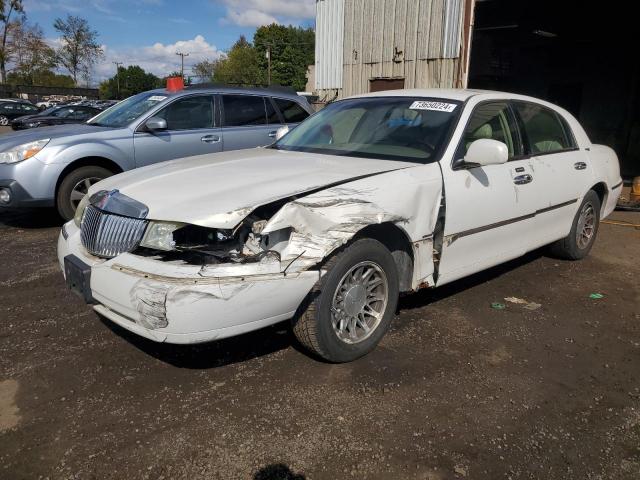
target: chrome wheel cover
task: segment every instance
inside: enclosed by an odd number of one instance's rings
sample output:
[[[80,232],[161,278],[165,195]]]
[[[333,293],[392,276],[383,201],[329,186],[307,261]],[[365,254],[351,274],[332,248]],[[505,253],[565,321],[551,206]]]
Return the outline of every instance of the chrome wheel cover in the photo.
[[[583,206],[579,216],[576,231],[576,242],[578,247],[582,250],[588,247],[594,236],[596,227],[596,213],[592,204],[588,202]]]
[[[103,179],[102,178],[94,177],[90,177],[81,180],[75,184],[71,192],[70,199],[71,206],[75,212],[80,202],[84,197],[87,193],[89,188],[94,184]]]
[[[348,269],[339,282],[333,297],[331,312],[331,318],[333,329],[339,340],[349,344],[355,344],[366,340],[376,329],[382,321],[387,305],[389,292],[387,276],[379,265],[371,261],[363,261]]]
[[[9,122],[8,117],[4,116],[0,116],[0,125],[5,126],[9,124]]]

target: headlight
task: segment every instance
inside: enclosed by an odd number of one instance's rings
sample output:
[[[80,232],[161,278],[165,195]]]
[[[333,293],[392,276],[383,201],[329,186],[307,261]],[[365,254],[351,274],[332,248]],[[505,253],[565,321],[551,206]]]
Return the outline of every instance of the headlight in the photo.
[[[169,222],[152,222],[148,225],[144,236],[140,244],[140,246],[153,249],[169,251],[173,250],[175,246],[175,242],[173,238],[173,232],[185,226],[185,223]]]
[[[83,216],[87,206],[89,202],[90,195],[86,194],[82,199],[78,205],[74,217],[74,222],[78,228],[79,227],[80,227]]]
[[[42,150],[51,139],[44,139],[20,145],[3,152],[0,152],[0,163],[16,163],[32,157]]]

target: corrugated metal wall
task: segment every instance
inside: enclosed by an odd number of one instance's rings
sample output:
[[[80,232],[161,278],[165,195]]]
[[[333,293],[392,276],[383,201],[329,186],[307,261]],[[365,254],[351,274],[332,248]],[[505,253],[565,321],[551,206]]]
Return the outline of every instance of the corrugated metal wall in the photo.
[[[342,88],[343,74],[342,68],[343,58],[344,12],[344,0],[316,0],[316,29],[315,60],[316,64],[315,73],[315,85],[318,90]]]
[[[317,45],[324,45],[327,41],[322,37],[328,34],[337,37],[336,30],[340,26],[334,25],[331,30],[324,25],[320,28],[319,21],[321,16],[325,22],[328,14],[324,9],[333,7],[337,12],[339,6],[343,11],[343,53],[342,81],[333,83],[331,87],[323,87],[326,83],[317,80],[317,86],[320,94],[331,95],[330,89],[340,89],[337,96],[342,97],[369,92],[369,80],[376,78],[404,78],[406,88],[453,87],[461,86],[460,61],[463,12],[463,0],[339,0],[317,0]],[[331,68],[338,68],[334,63]],[[322,55],[327,53],[318,51]]]

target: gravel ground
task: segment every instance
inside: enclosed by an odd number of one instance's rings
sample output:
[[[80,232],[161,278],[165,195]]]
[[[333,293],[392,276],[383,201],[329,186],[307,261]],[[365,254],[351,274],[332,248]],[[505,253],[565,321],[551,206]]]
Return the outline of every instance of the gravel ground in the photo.
[[[640,471],[640,230],[603,224],[593,254],[582,262],[558,261],[539,252],[437,290],[403,297],[391,330],[374,353],[352,364],[334,365],[319,362],[301,351],[284,325],[196,348],[160,345],[137,338],[99,318],[65,288],[54,254],[59,224],[51,210],[25,213],[0,212],[0,479],[342,479],[639,479]],[[510,295],[541,304],[536,311],[502,300]],[[638,214],[616,212],[612,218],[639,223]],[[492,310],[491,302],[507,303],[505,310]],[[605,295],[600,299],[589,299],[591,292]]]

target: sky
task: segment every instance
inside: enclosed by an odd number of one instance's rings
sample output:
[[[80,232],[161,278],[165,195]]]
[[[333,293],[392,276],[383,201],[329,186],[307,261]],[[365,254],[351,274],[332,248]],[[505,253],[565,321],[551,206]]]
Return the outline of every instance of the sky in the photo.
[[[180,58],[175,52],[190,53],[185,59],[185,74],[189,74],[192,66],[201,60],[218,58],[225,51],[243,34],[250,40],[257,26],[273,23],[290,24],[306,27],[314,25],[315,9],[315,0],[98,0],[23,0],[27,22],[40,24],[48,41],[54,46],[58,40],[53,26],[54,19],[69,14],[85,18],[93,29],[99,33],[98,39],[105,53],[103,60],[94,69],[92,84],[115,75],[116,67],[113,62],[123,62],[124,66],[137,65],[159,76],[163,76],[180,68]]]

